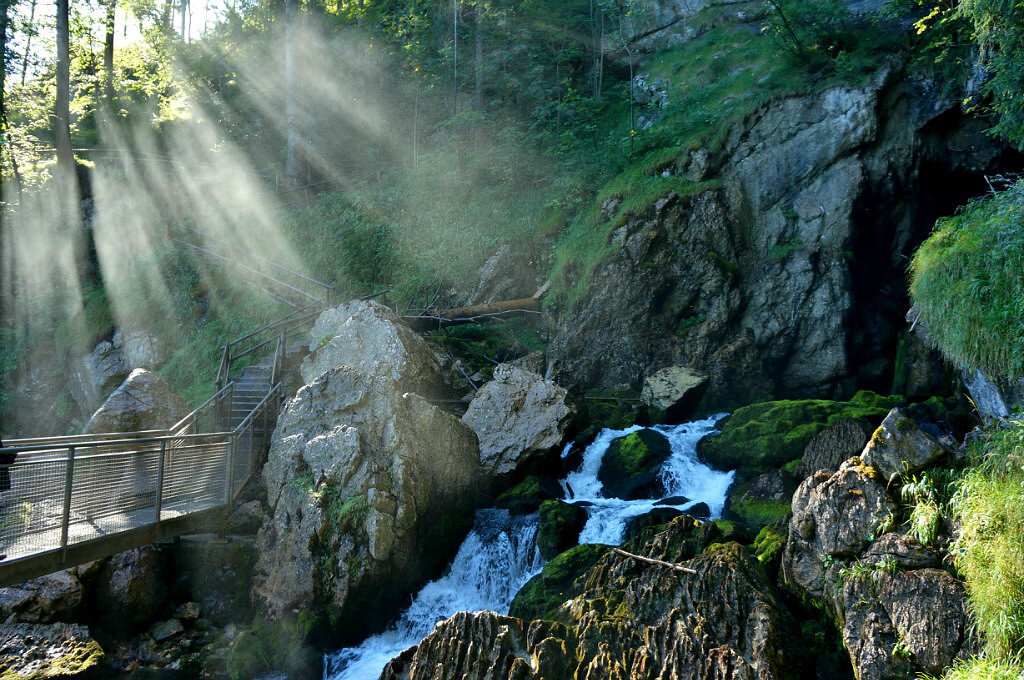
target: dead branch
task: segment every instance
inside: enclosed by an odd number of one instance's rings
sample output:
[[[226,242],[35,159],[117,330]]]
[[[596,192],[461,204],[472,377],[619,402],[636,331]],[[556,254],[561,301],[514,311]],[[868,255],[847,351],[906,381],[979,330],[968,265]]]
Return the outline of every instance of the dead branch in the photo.
[[[628,552],[619,548],[613,548],[614,552],[633,559],[642,562],[665,567],[687,574],[697,575],[699,572],[691,568],[685,566],[651,558],[645,557]]]

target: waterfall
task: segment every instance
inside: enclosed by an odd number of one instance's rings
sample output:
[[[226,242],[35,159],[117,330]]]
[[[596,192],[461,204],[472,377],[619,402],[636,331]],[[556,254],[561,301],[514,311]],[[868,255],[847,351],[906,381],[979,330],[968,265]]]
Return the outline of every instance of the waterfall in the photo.
[[[459,611],[477,611],[490,610],[506,613],[515,594],[534,575],[540,571],[543,563],[536,548],[537,514],[512,517],[507,510],[485,509],[477,512],[474,527],[461,546],[446,575],[423,588],[397,622],[384,632],[370,637],[357,647],[343,649],[325,656],[324,680],[376,680],[388,661],[429,634],[435,624]]]
[[[474,527],[463,543],[445,576],[425,586],[417,595],[411,605],[387,631],[369,638],[357,647],[347,648],[325,655],[324,680],[376,680],[388,661],[426,636],[436,623],[460,611],[495,611],[506,614],[516,593],[544,565],[536,548],[537,514],[512,517],[507,510],[485,509],[477,513]],[[668,439],[671,451],[659,474],[666,489],[666,498],[685,496],[686,502],[663,502],[661,497],[629,501],[604,497],[598,475],[603,456],[613,440],[641,429],[637,426],[619,430],[603,429],[585,451],[581,467],[561,481],[567,503],[585,502],[589,517],[580,537],[580,543],[603,543],[617,545],[622,542],[629,520],[642,515],[657,507],[670,507],[684,511],[699,503],[706,503],[713,517],[720,517],[734,473],[715,471],[699,461],[696,451],[698,440],[715,432],[714,426],[721,416],[679,425],[652,427]]]

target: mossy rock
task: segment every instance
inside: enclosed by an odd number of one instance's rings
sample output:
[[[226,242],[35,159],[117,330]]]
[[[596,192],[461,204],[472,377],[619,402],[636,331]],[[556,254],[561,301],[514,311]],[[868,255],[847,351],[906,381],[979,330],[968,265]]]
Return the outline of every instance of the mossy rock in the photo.
[[[777,573],[787,538],[785,522],[779,522],[763,527],[755,539],[751,546],[755,556],[772,573]]]
[[[557,498],[562,495],[561,490],[557,482],[549,478],[544,478],[534,475],[525,478],[522,482],[500,494],[495,503],[495,507],[507,509],[514,515],[530,514],[537,511],[543,501]]]
[[[657,478],[661,466],[671,453],[671,447],[668,440],[663,434],[651,429],[643,429],[612,441],[602,460],[598,474],[598,478],[603,485],[605,497],[615,497],[629,500],[644,497],[657,496],[659,489],[663,490]]]
[[[904,399],[899,396],[884,397],[868,391],[860,391],[848,402],[824,400],[786,400],[757,403],[737,409],[721,428],[721,434],[703,440],[698,448],[701,459],[714,468],[722,470],[738,470],[739,479],[752,477],[800,458],[806,445],[817,433],[841,419],[861,419],[880,422],[891,409],[904,403]]]
[[[541,503],[539,510],[539,525],[537,541],[537,545],[542,557],[546,560],[551,560],[561,553],[577,544],[579,535],[587,521],[588,514],[585,508],[558,500],[546,500]]]
[[[712,521],[720,533],[722,542],[738,542],[745,545],[749,540],[749,537],[740,524],[734,521],[722,519],[717,519]]]
[[[228,676],[233,680],[247,680],[268,671],[284,671],[289,679],[302,680],[318,680],[322,673],[322,660],[320,652],[306,642],[308,632],[302,624],[282,621],[278,622],[257,618],[249,629],[242,632],[232,643],[228,651]]]
[[[677,508],[667,507],[657,507],[646,514],[634,518],[628,521],[625,534],[626,540],[634,539],[647,529],[654,528],[659,531],[664,528],[666,524],[681,515],[686,514]]]
[[[729,504],[729,515],[750,531],[759,531],[764,527],[775,523],[785,518],[791,511],[791,500],[782,501],[749,499],[745,499]]]
[[[541,619],[558,620],[558,610],[562,603],[570,597],[574,583],[597,563],[612,547],[596,544],[583,544],[574,547],[560,554],[545,565],[541,573],[533,577],[516,595],[511,604],[510,615],[527,621]]]

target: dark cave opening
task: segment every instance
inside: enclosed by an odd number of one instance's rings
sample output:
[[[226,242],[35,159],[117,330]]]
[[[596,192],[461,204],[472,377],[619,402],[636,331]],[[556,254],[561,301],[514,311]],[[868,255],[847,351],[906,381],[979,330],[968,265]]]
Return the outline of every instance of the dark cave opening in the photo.
[[[1024,155],[1002,145],[985,133],[985,121],[964,116],[958,108],[937,117],[921,130],[921,152],[915,168],[907,177],[888,176],[882,181],[868,181],[854,209],[854,224],[850,266],[852,301],[847,337],[851,387],[889,393],[895,385],[898,352],[908,327],[906,316],[911,304],[908,290],[910,264],[915,251],[931,232],[938,218],[952,214],[970,200],[991,191],[990,177],[1024,171]]]

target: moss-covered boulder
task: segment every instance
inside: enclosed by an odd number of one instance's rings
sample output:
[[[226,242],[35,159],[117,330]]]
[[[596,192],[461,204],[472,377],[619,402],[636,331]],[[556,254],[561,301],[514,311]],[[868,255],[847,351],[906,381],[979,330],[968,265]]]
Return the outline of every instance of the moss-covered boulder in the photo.
[[[0,677],[13,680],[45,680],[53,678],[99,678],[99,665],[104,657],[104,651],[98,642],[91,637],[89,629],[83,625],[59,623],[45,625],[9,623],[0,627]]]
[[[551,560],[562,552],[576,545],[579,539],[579,535],[587,521],[588,514],[585,508],[558,500],[545,500],[539,507],[539,525],[537,541],[537,545],[542,557],[546,560]]]
[[[664,528],[664,525],[681,515],[686,514],[682,511],[673,507],[657,507],[649,512],[629,520],[627,524],[625,534],[626,540],[630,540],[640,535],[643,531],[652,527],[660,529]]]
[[[495,502],[495,507],[506,509],[513,515],[529,514],[537,511],[545,500],[560,498],[564,494],[556,481],[550,478],[531,475],[518,484],[500,494]]]
[[[782,519],[791,511],[791,498],[797,486],[790,475],[780,470],[774,470],[740,483],[730,494],[726,500],[725,511],[726,517],[740,523],[751,535],[755,535],[764,527]]]
[[[517,593],[510,606],[510,615],[524,620],[545,619],[557,619],[558,609],[570,595],[574,582],[596,564],[598,560],[611,550],[610,546],[595,544],[583,544],[570,549],[557,556],[546,564],[541,573],[535,576]]]
[[[788,528],[785,521],[780,521],[773,524],[765,526],[761,529],[751,546],[752,551],[759,561],[767,567],[771,573],[777,573],[786,543],[788,532]]]
[[[655,430],[643,429],[613,441],[604,455],[597,477],[603,485],[605,497],[615,497],[625,499],[657,496],[664,491],[663,487],[657,477],[661,466],[671,453],[671,448],[667,438]]]
[[[721,434],[704,439],[697,448],[703,461],[717,469],[738,470],[738,479],[748,479],[802,457],[804,449],[814,436],[827,427],[843,419],[862,419],[879,424],[892,407],[901,405],[904,400],[899,396],[884,397],[868,391],[860,391],[848,402],[821,400],[786,400],[757,403],[737,409],[721,428]]]

